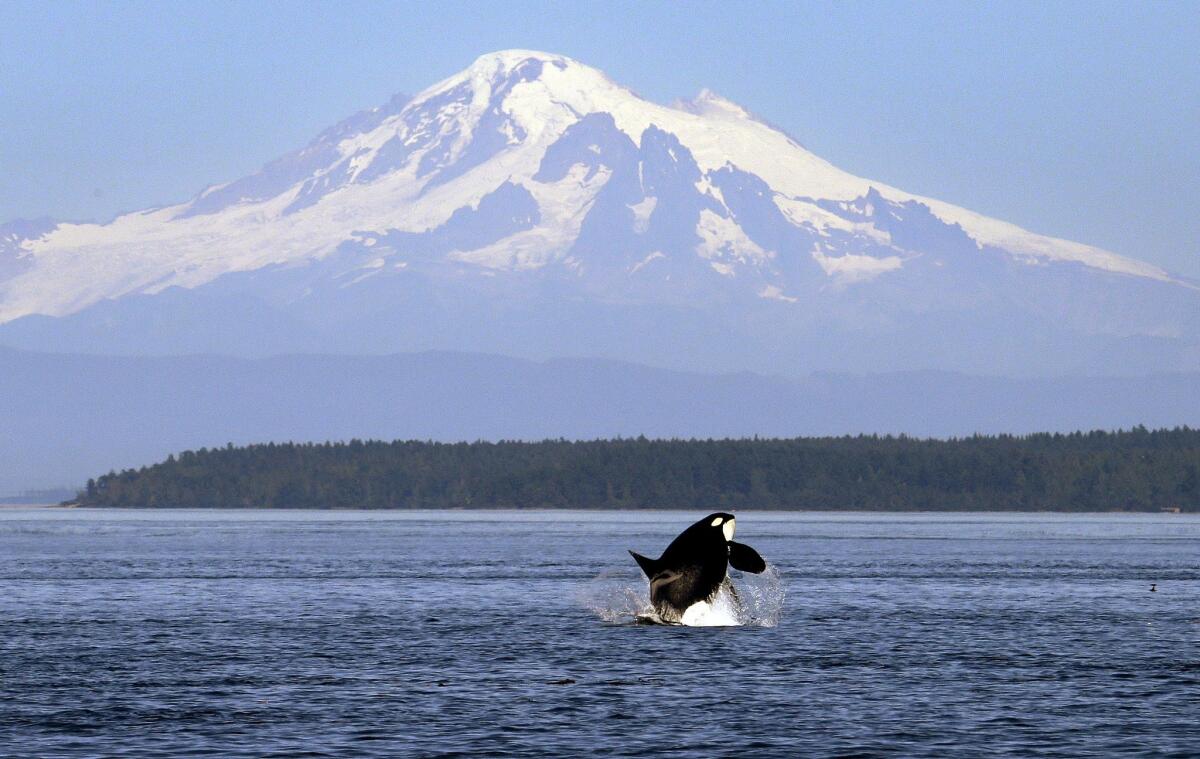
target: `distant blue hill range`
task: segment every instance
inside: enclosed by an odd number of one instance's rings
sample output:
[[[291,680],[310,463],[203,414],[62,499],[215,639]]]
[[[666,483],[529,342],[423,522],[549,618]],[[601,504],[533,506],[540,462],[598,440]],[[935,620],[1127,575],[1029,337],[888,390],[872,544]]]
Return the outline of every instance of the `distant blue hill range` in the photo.
[[[435,352],[368,357],[301,355],[254,359],[209,356],[129,357],[42,354],[0,349],[0,494],[83,481],[113,469],[146,465],[183,450],[254,442],[368,439],[473,440],[634,437],[743,437],[885,433],[943,437],[985,433],[1106,428],[1200,426],[1200,374],[1164,374],[1124,378],[989,378],[933,371],[859,375],[822,373],[795,379],[750,374],[698,374],[597,359],[558,359],[542,362],[488,355]]]
[[[796,140],[712,92],[669,105],[650,103],[596,70],[564,56],[517,50],[490,54],[425,91],[352,116],[250,176],[205,190],[184,203],[123,215],[103,225],[20,220],[0,226],[0,344],[32,352],[130,356],[112,359],[4,353],[0,384],[24,399],[39,390],[20,381],[50,382],[41,405],[17,410],[18,426],[4,425],[0,446],[18,451],[17,428],[34,451],[37,434],[60,435],[64,477],[221,439],[613,434],[774,434],[888,430],[924,434],[1187,422],[1199,404],[1189,375],[1200,372],[1200,285],[1133,258],[1033,232],[841,171],[803,148]],[[0,490],[64,482],[41,463],[12,464],[0,459]],[[77,420],[133,425],[112,438],[111,457],[84,455]],[[440,405],[400,382],[395,372],[418,385],[433,376],[465,393]],[[522,387],[497,387],[498,376],[529,383],[577,410],[522,403]],[[55,394],[80,405],[78,419],[47,403]],[[352,396],[357,381],[380,391],[373,404]],[[414,396],[428,399],[440,419],[404,405]],[[175,383],[176,396],[148,382],[159,374]],[[109,380],[144,390],[145,405]],[[150,358],[194,354],[262,358]],[[491,392],[497,408],[465,394]],[[242,415],[244,419],[207,419],[205,413]],[[631,393],[621,406],[611,387]]]

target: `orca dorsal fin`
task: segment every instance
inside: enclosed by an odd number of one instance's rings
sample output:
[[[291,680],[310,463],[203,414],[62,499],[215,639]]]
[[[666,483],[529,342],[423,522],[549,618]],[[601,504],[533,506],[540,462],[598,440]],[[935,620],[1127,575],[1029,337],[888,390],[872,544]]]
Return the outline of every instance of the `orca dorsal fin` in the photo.
[[[642,570],[648,578],[652,578],[660,572],[660,564],[659,560],[647,558],[631,550],[629,552],[633,558],[637,561]]]
[[[755,550],[747,545],[731,541],[727,544],[729,548],[729,564],[735,569],[755,574],[762,573],[766,567],[765,561]]]

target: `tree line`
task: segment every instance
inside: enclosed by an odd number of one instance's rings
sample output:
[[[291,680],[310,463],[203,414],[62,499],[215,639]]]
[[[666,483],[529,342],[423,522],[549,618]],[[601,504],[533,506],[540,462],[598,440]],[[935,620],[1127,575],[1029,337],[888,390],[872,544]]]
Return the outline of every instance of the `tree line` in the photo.
[[[517,508],[909,510],[1200,511],[1200,430],[1184,428],[1150,431],[1140,427],[1129,431],[983,436],[946,440],[883,436],[776,439],[654,440],[644,438],[580,441],[438,443],[422,441],[361,441],[314,443],[272,443],[188,451],[151,466],[111,473],[89,481],[75,502],[82,506],[146,508],[304,508],[308,509]]]

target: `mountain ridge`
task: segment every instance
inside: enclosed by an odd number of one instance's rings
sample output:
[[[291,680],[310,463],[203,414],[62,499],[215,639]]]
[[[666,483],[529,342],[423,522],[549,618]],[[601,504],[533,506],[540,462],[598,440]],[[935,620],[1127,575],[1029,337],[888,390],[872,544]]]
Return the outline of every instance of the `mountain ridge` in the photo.
[[[262,442],[366,439],[495,440],[586,439],[645,436],[656,438],[784,437],[882,433],[927,437],[1145,427],[1200,426],[1200,374],[1160,374],[1136,377],[995,378],[931,371],[865,374],[816,373],[801,377],[764,376],[748,372],[704,374],[598,359],[555,359],[540,362],[503,356],[438,351],[383,356],[291,355],[252,359],[200,354],[187,356],[130,356],[54,354],[0,348],[0,495],[81,482],[107,470],[141,466],[186,449]]]
[[[186,336],[151,331],[209,303],[236,297],[268,321],[297,324],[289,336],[263,335],[258,353],[333,348],[348,335],[381,332],[354,350],[381,353],[436,347],[477,351],[488,343],[468,319],[490,318],[497,325],[505,353],[539,358],[560,353],[571,341],[544,332],[545,314],[566,313],[587,339],[614,344],[610,357],[643,362],[673,340],[696,342],[675,365],[687,369],[781,371],[935,368],[1019,374],[1131,371],[1146,353],[1157,356],[1146,371],[1200,369],[1200,288],[1155,266],[1083,244],[1041,236],[953,205],[844,173],[741,107],[707,90],[675,107],[650,103],[597,70],[564,56],[514,49],[480,56],[471,66],[418,93],[354,115],[248,177],[208,188],[186,203],[121,216],[108,224],[0,225],[0,344],[73,350],[80,320],[98,323],[86,341],[100,351],[162,344],[169,352],[195,349]],[[919,344],[909,361],[882,357],[877,368],[868,364],[875,345],[911,339],[923,328],[951,334],[964,325],[972,335],[959,349]],[[739,366],[719,338],[705,351],[694,323],[710,332],[735,323],[742,332],[733,342],[760,344]],[[447,333],[442,343],[378,326],[416,320]],[[990,362],[973,345],[1014,345],[1026,338],[1030,347]],[[129,299],[142,299],[139,319],[105,321],[105,313]],[[657,312],[654,320],[609,313],[614,306]],[[618,336],[586,334],[600,320],[611,321]],[[854,359],[842,364],[836,344],[850,344]],[[483,315],[460,315],[463,302],[478,306]],[[620,333],[655,331],[643,342]]]

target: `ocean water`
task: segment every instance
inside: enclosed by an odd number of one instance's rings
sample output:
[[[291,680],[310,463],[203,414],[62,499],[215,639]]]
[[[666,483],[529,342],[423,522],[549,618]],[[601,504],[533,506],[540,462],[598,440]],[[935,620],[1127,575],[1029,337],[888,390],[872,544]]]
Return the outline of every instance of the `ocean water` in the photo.
[[[0,509],[0,756],[616,756],[1195,756],[1200,754],[1200,519],[1194,516],[739,513],[737,539],[755,547],[771,564],[765,577],[734,577],[747,601],[738,626],[691,627],[633,624],[646,590],[627,549],[654,555],[701,514],[680,512],[130,512]]]

